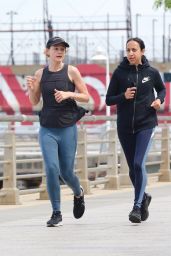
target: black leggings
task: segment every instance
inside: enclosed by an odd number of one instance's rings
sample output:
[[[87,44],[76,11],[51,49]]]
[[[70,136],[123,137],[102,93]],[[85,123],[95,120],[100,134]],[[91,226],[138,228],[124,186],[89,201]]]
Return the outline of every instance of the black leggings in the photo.
[[[145,191],[146,186],[147,182],[147,175],[145,165],[146,158],[150,147],[151,143],[150,143],[152,135],[154,129],[146,129],[148,130],[143,130],[134,134],[130,134],[124,133],[118,131],[118,136],[125,155],[129,168],[129,174],[130,178],[135,190],[135,194],[134,205],[141,207],[141,205]]]

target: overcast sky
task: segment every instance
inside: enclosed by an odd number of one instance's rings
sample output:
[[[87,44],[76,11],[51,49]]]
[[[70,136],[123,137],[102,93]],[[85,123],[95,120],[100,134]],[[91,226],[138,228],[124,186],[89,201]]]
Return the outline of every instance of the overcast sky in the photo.
[[[126,10],[125,6],[126,0],[85,0],[87,1],[79,0],[48,0],[49,14],[55,17],[58,16],[96,16],[105,15],[108,13],[112,15],[116,14],[119,15],[125,15]],[[1,5],[0,14],[0,22],[9,20],[5,13],[11,10],[18,12],[18,16],[14,17],[16,21],[29,21],[29,20],[42,18],[43,0],[0,0]],[[141,12],[142,15],[157,15],[162,13],[162,10],[155,11],[153,7],[154,0],[131,0],[131,7],[132,15],[134,15]]]
[[[71,20],[73,16],[78,21],[83,21],[85,22],[90,20],[90,16],[94,20],[100,16],[104,17],[108,14],[112,17],[119,20],[119,16],[125,18],[126,10],[126,0],[79,0],[65,0],[61,1],[55,0],[48,0],[48,7],[49,17],[51,17],[52,21],[59,20],[65,21],[64,16],[66,16],[66,22],[69,16]],[[132,26],[133,30],[133,34],[135,37],[136,25],[136,14],[142,14],[138,18],[138,36],[143,38],[146,43],[148,51],[152,52],[152,23],[153,19],[156,19],[155,26],[155,42],[156,40],[155,51],[161,56],[161,47],[163,31],[163,9],[155,10],[153,6],[154,4],[154,0],[131,0]],[[9,24],[4,24],[10,22],[10,17],[6,13],[12,10],[18,13],[13,16],[14,23],[38,21],[42,21],[43,17],[43,0],[0,0],[1,7],[0,10],[0,29],[8,28]],[[7,35],[5,33],[1,33],[0,36],[1,41],[0,46],[0,54],[2,54],[2,49],[6,53],[10,48],[10,43],[8,48],[5,39]],[[126,40],[126,35],[122,38],[122,36],[118,34],[119,39],[113,47],[113,51],[117,52],[121,48],[122,40]],[[168,38],[168,31],[169,23],[171,23],[171,11],[167,11],[166,16],[166,35]],[[19,39],[16,39],[15,42],[17,44],[18,50],[22,42],[18,43]],[[111,37],[116,38],[116,34],[111,32]],[[103,34],[107,34],[101,32],[99,37],[103,38]],[[40,48],[43,47],[40,42],[39,44]]]

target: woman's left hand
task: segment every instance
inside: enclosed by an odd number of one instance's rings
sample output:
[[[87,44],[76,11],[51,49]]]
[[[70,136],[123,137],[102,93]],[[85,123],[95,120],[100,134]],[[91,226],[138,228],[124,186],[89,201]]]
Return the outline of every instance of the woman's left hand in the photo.
[[[156,99],[156,100],[152,102],[151,107],[152,107],[156,110],[159,110],[161,105],[161,103],[160,99]]]
[[[55,90],[54,97],[55,95],[55,100],[59,103],[68,98],[70,98],[70,92],[63,91],[59,91],[55,89],[54,92]]]

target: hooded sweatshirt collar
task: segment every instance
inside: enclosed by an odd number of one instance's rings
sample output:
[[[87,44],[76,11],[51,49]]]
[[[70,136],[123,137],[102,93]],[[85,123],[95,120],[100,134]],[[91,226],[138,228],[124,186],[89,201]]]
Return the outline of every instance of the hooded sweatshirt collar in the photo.
[[[127,57],[124,57],[123,60],[118,67],[118,68],[125,69],[134,69],[137,67],[134,65],[130,65],[128,60]],[[142,58],[142,64],[140,64],[138,65],[138,69],[142,69],[146,67],[149,67],[150,65],[146,57],[143,55]]]

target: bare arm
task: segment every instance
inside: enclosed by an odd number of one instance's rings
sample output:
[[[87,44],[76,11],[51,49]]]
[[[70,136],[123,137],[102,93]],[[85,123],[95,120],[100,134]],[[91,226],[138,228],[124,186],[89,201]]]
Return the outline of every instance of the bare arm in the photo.
[[[75,85],[77,92],[73,92],[67,91],[68,92],[60,91],[55,90],[55,98],[57,102],[60,102],[65,99],[70,98],[74,99],[75,100],[81,102],[88,102],[89,100],[89,94],[86,86],[83,80],[79,71],[76,67],[69,65],[68,68],[68,73],[69,77],[71,80]]]
[[[37,105],[39,102],[41,97],[40,82],[42,75],[43,69],[40,69],[36,71],[34,76],[27,76],[26,79],[28,89],[29,97],[30,101],[32,105]]]
[[[72,82],[74,82],[74,83],[76,87],[77,92],[72,92],[71,98],[72,98],[78,101],[83,102],[88,102],[89,100],[89,94],[86,86],[83,80],[79,71],[76,67],[70,66],[69,67],[68,71],[69,75],[69,76]]]

